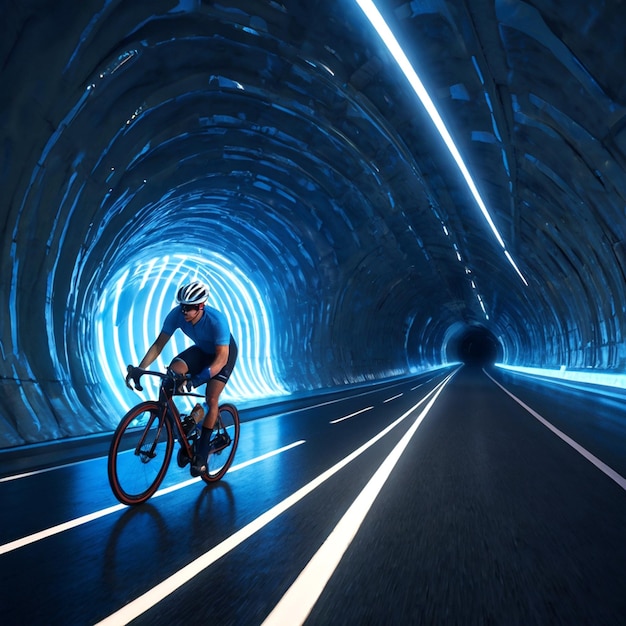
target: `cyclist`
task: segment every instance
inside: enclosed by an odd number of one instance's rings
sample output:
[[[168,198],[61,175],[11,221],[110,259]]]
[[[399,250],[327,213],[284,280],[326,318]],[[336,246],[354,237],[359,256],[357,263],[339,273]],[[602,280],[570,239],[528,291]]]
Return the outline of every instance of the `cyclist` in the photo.
[[[209,448],[209,440],[218,415],[219,397],[231,374],[237,358],[238,348],[230,331],[226,317],[222,312],[206,305],[209,294],[209,287],[201,281],[195,281],[181,286],[177,293],[176,300],[179,306],[171,310],[165,319],[160,333],[139,364],[139,368],[145,369],[158,357],[176,329],[181,329],[195,344],[177,355],[172,361],[169,367],[178,374],[188,374],[192,376],[186,384],[188,389],[206,384],[206,403],[208,411],[203,423],[201,433],[191,467],[191,475],[198,476],[205,471]],[[126,385],[132,389],[131,380],[136,381],[132,369],[126,377]]]

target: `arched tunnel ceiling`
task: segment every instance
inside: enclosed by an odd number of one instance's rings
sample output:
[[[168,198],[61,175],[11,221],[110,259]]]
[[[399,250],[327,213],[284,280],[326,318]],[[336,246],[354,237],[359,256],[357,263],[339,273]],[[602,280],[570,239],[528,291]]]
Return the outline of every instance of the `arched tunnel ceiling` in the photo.
[[[188,250],[201,256],[227,259],[254,282],[273,317],[271,356],[281,380],[292,390],[400,374],[457,357],[449,350],[477,327],[498,341],[503,360],[526,365],[615,368],[625,364],[622,325],[624,311],[626,146],[623,27],[626,9],[623,3],[484,1],[379,2],[379,8],[439,110],[523,279],[508,261],[426,111],[355,1],[311,1],[51,1],[3,2],[0,45],[2,133],[0,176],[3,188],[1,277],[4,445],[83,432],[68,416],[80,405],[93,413],[103,402],[99,377],[89,362],[95,360],[94,311],[122,269],[159,254]],[[33,426],[31,414],[50,416]]]

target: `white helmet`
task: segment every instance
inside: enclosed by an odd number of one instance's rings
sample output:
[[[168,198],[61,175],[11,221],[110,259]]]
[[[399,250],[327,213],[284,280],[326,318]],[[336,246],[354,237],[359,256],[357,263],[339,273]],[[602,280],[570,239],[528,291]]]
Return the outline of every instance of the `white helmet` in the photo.
[[[205,303],[207,301],[209,294],[209,287],[201,281],[195,281],[180,287],[177,293],[176,299],[179,304],[187,304],[189,305]]]

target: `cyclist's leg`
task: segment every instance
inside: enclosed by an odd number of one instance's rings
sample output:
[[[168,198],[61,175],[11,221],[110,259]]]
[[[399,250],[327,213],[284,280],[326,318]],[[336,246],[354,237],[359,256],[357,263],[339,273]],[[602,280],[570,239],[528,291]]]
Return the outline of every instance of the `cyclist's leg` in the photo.
[[[204,424],[207,429],[213,429],[218,415],[219,398],[224,388],[228,381],[236,363],[238,354],[238,347],[231,334],[229,349],[229,354],[227,364],[206,384],[206,401],[208,409],[208,414]]]
[[[206,470],[206,462],[209,452],[210,440],[218,415],[219,397],[225,386],[225,383],[213,377],[206,385],[206,402],[208,409],[201,431],[201,435],[197,445],[197,454],[193,461],[192,468],[192,475],[199,475]]]
[[[179,374],[189,374],[193,375],[198,373],[211,362],[213,355],[209,355],[196,345],[193,345],[183,351],[173,358],[169,366],[170,369]],[[177,463],[179,467],[184,468],[191,460],[192,464],[194,460],[189,458],[185,449],[181,446],[177,455]]]
[[[216,378],[212,378],[206,385],[206,402],[208,409],[207,417],[205,419],[204,427],[211,430],[214,428],[218,415],[219,399],[221,394],[225,387],[226,383]]]
[[[197,346],[193,345],[188,348],[176,356],[171,362],[169,368],[180,374],[186,374],[188,373],[192,375],[199,373],[212,358],[212,355],[208,355]]]
[[[237,344],[231,336],[229,351],[229,357],[227,363],[218,374],[217,374],[206,384],[206,401],[208,409],[207,415],[204,422],[200,439],[198,443],[197,456],[193,464],[193,474],[201,473],[204,469],[209,450],[209,445],[212,432],[218,417],[219,403],[220,396],[231,374],[236,362],[238,354]]]

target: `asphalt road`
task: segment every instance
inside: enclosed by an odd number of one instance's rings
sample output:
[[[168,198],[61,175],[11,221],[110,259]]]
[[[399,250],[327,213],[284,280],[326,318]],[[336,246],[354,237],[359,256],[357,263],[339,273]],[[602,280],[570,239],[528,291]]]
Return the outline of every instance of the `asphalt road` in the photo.
[[[626,401],[547,383],[497,370],[451,369],[369,389],[353,389],[340,396],[311,398],[309,407],[243,423],[240,444],[232,469],[220,483],[207,487],[173,464],[159,493],[145,505],[129,508],[117,503],[109,488],[104,457],[0,481],[0,568],[0,621],[3,625],[164,624],[274,625],[537,624],[625,625],[626,621]]]

